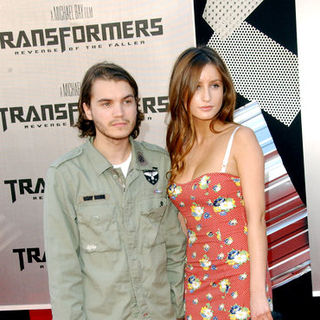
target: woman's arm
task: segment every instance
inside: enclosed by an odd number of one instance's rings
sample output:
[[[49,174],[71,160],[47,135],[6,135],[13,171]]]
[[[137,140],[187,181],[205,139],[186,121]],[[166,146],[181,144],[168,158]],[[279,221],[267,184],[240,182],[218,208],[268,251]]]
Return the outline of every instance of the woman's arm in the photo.
[[[252,320],[267,320],[272,319],[266,295],[267,242],[265,220],[265,206],[264,183],[264,159],[262,151],[256,138],[254,132],[250,129],[245,127],[241,127],[236,134],[234,144],[234,156],[236,163],[242,187],[248,225],[248,244],[250,259],[250,307]]]
[[[187,236],[188,230],[187,232],[186,220],[179,211],[178,216],[178,218],[181,225],[181,227],[185,235]]]

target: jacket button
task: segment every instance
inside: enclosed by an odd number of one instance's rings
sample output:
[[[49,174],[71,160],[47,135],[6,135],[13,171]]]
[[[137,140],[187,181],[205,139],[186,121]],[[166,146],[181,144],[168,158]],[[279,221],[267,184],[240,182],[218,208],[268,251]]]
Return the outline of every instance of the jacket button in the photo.
[[[93,217],[94,221],[96,222],[100,222],[100,216],[96,215],[94,216]]]
[[[86,247],[87,252],[94,252],[97,248],[98,247],[94,244],[87,244]]]

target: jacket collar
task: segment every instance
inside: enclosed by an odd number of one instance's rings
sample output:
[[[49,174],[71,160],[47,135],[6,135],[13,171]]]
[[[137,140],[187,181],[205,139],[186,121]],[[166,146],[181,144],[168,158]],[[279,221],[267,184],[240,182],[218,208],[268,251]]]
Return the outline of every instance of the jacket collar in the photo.
[[[86,153],[87,156],[92,164],[94,169],[98,175],[102,174],[105,171],[111,168],[112,168],[112,164],[93,146],[93,137],[90,137],[84,145],[84,149]]]
[[[113,167],[111,163],[93,146],[93,137],[90,137],[84,145],[84,149],[86,152],[88,157],[92,163],[97,175],[100,175],[107,170]],[[136,141],[131,137],[129,139],[132,149],[132,158],[131,163],[129,169],[133,168],[137,170],[143,170],[152,169],[152,165],[148,160],[142,148],[140,143]]]
[[[143,150],[142,145],[140,142],[136,141],[131,137],[129,138],[132,148],[132,152],[133,156],[132,159],[133,159],[130,167],[131,167],[138,170],[148,170],[152,169],[152,164],[148,158],[148,156]]]

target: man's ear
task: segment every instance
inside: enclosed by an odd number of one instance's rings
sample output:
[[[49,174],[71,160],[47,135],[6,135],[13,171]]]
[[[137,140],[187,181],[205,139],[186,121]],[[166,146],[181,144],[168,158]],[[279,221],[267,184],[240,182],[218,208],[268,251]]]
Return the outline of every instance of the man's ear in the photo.
[[[89,106],[85,103],[83,103],[83,109],[85,113],[86,117],[88,120],[92,120],[92,115],[90,106]]]

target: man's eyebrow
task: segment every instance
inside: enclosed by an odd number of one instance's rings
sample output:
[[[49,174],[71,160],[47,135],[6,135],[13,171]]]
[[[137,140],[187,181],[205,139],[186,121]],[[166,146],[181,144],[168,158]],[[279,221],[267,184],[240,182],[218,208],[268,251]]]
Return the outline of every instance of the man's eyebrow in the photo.
[[[124,100],[128,98],[134,98],[134,95],[133,94],[129,94],[122,99]]]
[[[109,102],[113,100],[114,99],[108,98],[102,98],[96,101],[99,102]],[[134,95],[133,94],[129,94],[120,99],[124,100],[128,98],[134,98]]]
[[[103,98],[100,99],[96,101],[99,102],[111,101],[111,99]]]

